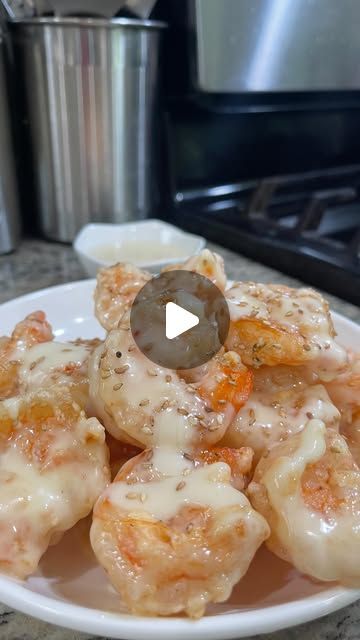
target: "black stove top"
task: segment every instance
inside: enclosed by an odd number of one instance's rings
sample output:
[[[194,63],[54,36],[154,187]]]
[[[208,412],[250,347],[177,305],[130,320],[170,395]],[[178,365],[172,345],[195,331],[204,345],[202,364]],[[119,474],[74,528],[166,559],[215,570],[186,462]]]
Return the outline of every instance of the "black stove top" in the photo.
[[[360,304],[360,164],[321,171],[277,176],[243,183],[181,193],[177,193],[171,219],[181,227],[200,234],[224,246],[276,268],[356,304]]]

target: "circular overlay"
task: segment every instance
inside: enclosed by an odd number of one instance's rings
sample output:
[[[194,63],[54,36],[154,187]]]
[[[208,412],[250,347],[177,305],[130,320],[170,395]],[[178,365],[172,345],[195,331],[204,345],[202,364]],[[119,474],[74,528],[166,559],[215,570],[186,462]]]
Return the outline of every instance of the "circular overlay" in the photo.
[[[144,355],[156,364],[169,369],[188,369],[197,367],[206,363],[218,352],[226,340],[230,322],[228,305],[222,293],[208,278],[192,272],[181,270],[174,270],[162,274],[150,280],[137,295],[132,306],[130,319],[131,329],[135,342]],[[180,332],[185,326],[183,320],[189,313],[195,315],[196,326]],[[170,339],[167,335],[176,333],[180,334]]]

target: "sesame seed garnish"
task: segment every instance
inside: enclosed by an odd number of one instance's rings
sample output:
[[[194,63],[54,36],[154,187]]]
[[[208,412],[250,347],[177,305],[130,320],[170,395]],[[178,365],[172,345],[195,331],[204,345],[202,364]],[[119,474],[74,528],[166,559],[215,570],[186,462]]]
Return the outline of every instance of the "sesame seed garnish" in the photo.
[[[304,314],[304,311],[301,309],[299,309],[298,312],[301,316],[302,315]]]
[[[208,413],[212,413],[213,411],[213,409],[211,407],[207,406],[205,406],[205,412]]]
[[[184,458],[191,462],[194,462],[194,460],[192,456],[186,452],[184,452],[183,455]]]
[[[186,531],[187,533],[191,533],[194,528],[194,527],[193,523],[189,522],[191,523],[188,523],[186,527]]]
[[[119,375],[123,374],[124,373],[130,368],[128,364],[126,364],[121,367],[118,367],[114,369],[114,372]]]
[[[228,402],[224,399],[219,399],[218,402],[218,404],[223,405],[224,405]]]
[[[237,386],[237,384],[234,380],[228,379],[228,383],[232,386]],[[257,358],[256,359],[257,361]]]
[[[70,348],[65,348],[61,350],[63,353],[71,352],[73,350]]]
[[[133,352],[136,348],[136,346],[134,345],[130,345],[128,348],[128,352]]]
[[[114,391],[117,391],[121,389],[123,385],[123,383],[118,383],[114,385],[113,388]]]
[[[142,432],[148,435],[153,435],[153,433],[152,429],[148,426],[144,425],[141,429]]]
[[[287,415],[285,410],[284,407],[280,407],[279,411],[279,415],[284,418],[287,416],[285,415]]]
[[[156,377],[158,375],[156,371],[153,369],[147,369],[147,372],[149,376]]]
[[[218,415],[217,418],[218,425],[219,424],[223,424],[223,421],[224,419],[222,415]]]
[[[214,425],[210,425],[208,429],[211,432],[217,431],[219,429],[219,425],[217,424],[212,424]]]
[[[195,414],[195,418],[198,420],[203,420],[205,416],[202,414]]]
[[[254,409],[251,408],[249,411],[249,418],[250,418],[249,422],[249,426],[252,426],[255,422],[256,420],[255,413]]]
[[[179,491],[185,487],[186,485],[185,481],[180,481],[176,487],[176,491]]]
[[[294,312],[290,310],[289,311],[285,313],[285,317],[289,317],[293,315]]]
[[[304,344],[304,347],[303,347],[305,351],[311,351],[311,346],[308,344]]]
[[[168,384],[169,383],[172,381],[172,376],[168,374],[165,376],[165,380]]]
[[[275,343],[271,346],[275,349],[280,350],[282,348],[280,344],[276,343]]]
[[[138,493],[134,492],[128,492],[125,497],[130,500],[135,500],[139,499],[140,495]]]
[[[182,473],[183,476],[187,476],[190,475],[191,471],[189,468],[185,468]]]
[[[311,412],[307,412],[306,415],[309,420],[311,420],[315,417],[314,416]]]
[[[189,413],[185,408],[179,407],[177,409],[177,413],[184,416],[188,416],[189,414]]]
[[[223,376],[218,374],[214,376],[216,377],[215,378],[216,382],[221,383],[223,380]]]
[[[148,399],[144,399],[140,401],[139,405],[140,407],[147,406],[150,402],[150,400]]]
[[[107,353],[106,349],[105,351],[102,352],[100,356],[100,359],[102,359],[106,357]]]
[[[122,353],[121,351],[117,351],[115,355],[116,355],[117,358],[121,358],[122,357]]]
[[[196,394],[196,389],[193,387],[189,387],[191,386],[187,387],[186,391],[191,394]]]
[[[104,380],[108,379],[111,375],[111,373],[109,372],[107,372],[101,375],[101,379]]]

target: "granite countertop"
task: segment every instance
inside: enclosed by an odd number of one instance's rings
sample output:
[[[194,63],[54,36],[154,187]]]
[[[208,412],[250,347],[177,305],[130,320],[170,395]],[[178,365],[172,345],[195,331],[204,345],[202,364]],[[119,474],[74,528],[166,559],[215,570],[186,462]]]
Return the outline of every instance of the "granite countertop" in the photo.
[[[81,279],[86,277],[71,247],[37,240],[26,240],[17,252],[9,256],[0,257],[0,303],[35,290],[58,284]],[[259,640],[359,640],[360,634],[360,602],[324,618],[289,630],[261,636]],[[5,640],[83,640],[93,637],[52,626],[13,611],[7,607],[0,605],[0,639]],[[278,282],[296,286],[299,282],[276,271],[224,249],[209,245],[219,251],[225,259],[229,278],[269,282]],[[327,296],[333,309],[360,323],[360,309],[331,296]]]

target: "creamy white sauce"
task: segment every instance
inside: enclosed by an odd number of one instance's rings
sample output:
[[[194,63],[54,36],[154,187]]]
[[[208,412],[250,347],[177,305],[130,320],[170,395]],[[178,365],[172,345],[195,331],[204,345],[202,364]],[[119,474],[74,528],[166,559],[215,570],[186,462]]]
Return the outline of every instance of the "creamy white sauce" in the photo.
[[[260,457],[270,446],[303,429],[304,425],[308,422],[310,417],[324,421],[327,427],[337,428],[340,420],[340,413],[331,401],[323,385],[314,385],[303,389],[274,393],[259,392],[254,391],[245,405],[240,410],[235,419],[231,424],[225,436],[225,443],[233,447],[250,446],[254,449],[256,458]]]
[[[230,478],[231,474],[228,465],[221,463],[217,463],[202,467],[194,470],[188,475],[182,478],[178,476],[165,477],[158,481],[130,486],[125,483],[115,483],[106,490],[106,495],[115,505],[132,513],[145,513],[158,520],[168,520],[176,515],[184,506],[197,505],[203,507],[208,507],[216,510],[233,506],[239,506],[250,514],[251,508],[246,497],[230,485]],[[184,485],[181,489],[177,489],[181,481]],[[134,494],[139,494],[139,499],[133,498]]]
[[[143,241],[130,241],[123,244],[116,241],[97,245],[89,249],[89,254],[100,260],[109,264],[113,264],[119,262],[128,262],[136,264],[145,264],[156,261],[164,261],[177,258],[183,259],[188,255],[186,248],[182,247],[176,243],[167,243]]]
[[[89,350],[86,346],[52,342],[45,342],[34,346],[21,354],[21,365],[19,371],[19,378],[20,384],[24,386],[28,392],[48,386],[55,372],[61,372],[61,370],[72,364],[80,368],[89,355]],[[64,373],[63,377],[57,376],[56,381],[59,382],[70,380]]]

